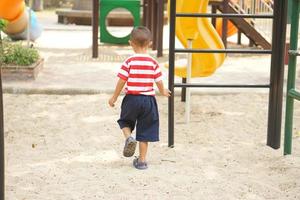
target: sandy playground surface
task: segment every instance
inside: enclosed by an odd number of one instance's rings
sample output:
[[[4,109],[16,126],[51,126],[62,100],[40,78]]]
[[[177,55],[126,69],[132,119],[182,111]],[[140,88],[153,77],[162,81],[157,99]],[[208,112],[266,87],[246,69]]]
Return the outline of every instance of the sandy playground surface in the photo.
[[[86,96],[4,95],[5,107],[6,164],[6,192],[7,200],[66,200],[129,199],[188,199],[227,200],[300,199],[300,103],[296,102],[295,119],[295,128],[293,154],[287,157],[282,156],[282,148],[276,151],[266,146],[267,107],[268,95],[262,94],[196,95],[192,97],[192,122],[188,125],[184,124],[184,105],[176,96],[176,146],[172,149],[167,147],[167,99],[158,96],[159,107],[161,115],[161,141],[150,146],[148,161],[149,169],[145,171],[139,171],[132,167],[132,158],[125,158],[121,156],[123,145],[123,139],[116,123],[119,113],[120,98],[116,109],[109,108],[107,104],[108,94]]]

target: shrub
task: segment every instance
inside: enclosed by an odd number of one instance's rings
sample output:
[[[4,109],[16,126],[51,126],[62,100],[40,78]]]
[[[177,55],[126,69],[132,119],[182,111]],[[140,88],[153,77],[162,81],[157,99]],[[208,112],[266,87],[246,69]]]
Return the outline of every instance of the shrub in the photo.
[[[23,66],[27,66],[32,64],[36,62],[39,58],[39,54],[37,50],[33,48],[28,48],[24,47],[20,44],[16,43],[17,44],[5,44],[4,47],[4,63],[6,64],[10,64]]]

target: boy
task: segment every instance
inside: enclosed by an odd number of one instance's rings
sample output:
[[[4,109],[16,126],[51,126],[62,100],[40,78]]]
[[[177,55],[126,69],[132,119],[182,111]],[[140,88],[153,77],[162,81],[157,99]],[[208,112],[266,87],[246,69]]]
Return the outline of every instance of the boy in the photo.
[[[127,85],[125,89],[126,95],[122,101],[120,118],[118,123],[126,139],[123,154],[126,157],[132,157],[135,151],[137,140],[139,143],[139,157],[133,160],[133,164],[136,169],[147,169],[146,155],[148,147],[148,142],[154,142],[159,141],[159,118],[158,111],[153,84],[155,81],[160,93],[164,96],[170,96],[170,91],[164,88],[162,80],[162,74],[158,64],[154,59],[147,54],[148,47],[151,45],[151,32],[145,27],[140,26],[133,29],[131,35],[129,43],[135,53],[134,55],[126,59],[121,68],[118,74],[119,79],[116,86],[113,96],[109,100],[109,104],[112,108],[125,84]],[[130,135],[136,126],[136,140]]]

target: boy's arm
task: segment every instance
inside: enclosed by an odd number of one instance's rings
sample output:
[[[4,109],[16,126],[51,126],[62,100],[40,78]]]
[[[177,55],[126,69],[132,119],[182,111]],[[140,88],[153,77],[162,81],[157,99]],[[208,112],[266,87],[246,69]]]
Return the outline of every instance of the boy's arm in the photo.
[[[156,82],[156,84],[158,88],[160,93],[164,96],[168,97],[172,94],[171,93],[168,89],[165,89],[164,87],[162,79],[161,81]]]
[[[117,99],[121,92],[126,82],[126,81],[120,78],[119,79],[116,86],[113,96],[109,99],[109,105],[112,107],[114,107],[114,103],[118,100]]]

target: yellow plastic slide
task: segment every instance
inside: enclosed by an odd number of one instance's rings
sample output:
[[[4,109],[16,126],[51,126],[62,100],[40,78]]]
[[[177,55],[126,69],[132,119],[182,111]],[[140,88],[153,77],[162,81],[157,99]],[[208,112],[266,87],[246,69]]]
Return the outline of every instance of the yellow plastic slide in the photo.
[[[187,39],[193,39],[193,45],[192,45],[194,49],[224,49],[223,43],[220,37],[208,18],[196,18],[178,17],[176,21],[176,35],[184,47],[187,47]],[[204,77],[209,76],[214,73],[217,68],[221,66],[225,58],[225,54],[215,53],[193,53],[192,56],[192,77]],[[206,13],[208,5],[209,0],[177,0],[176,11],[178,13]],[[175,66],[175,75],[182,77],[186,77],[186,66]]]

